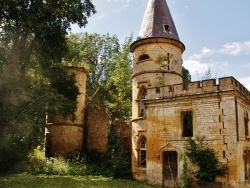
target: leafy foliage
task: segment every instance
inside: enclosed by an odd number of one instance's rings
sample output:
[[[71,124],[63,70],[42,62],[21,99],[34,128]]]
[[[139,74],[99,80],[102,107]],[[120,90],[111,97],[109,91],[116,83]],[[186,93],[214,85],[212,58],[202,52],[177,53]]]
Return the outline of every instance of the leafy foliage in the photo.
[[[81,33],[83,34],[73,34],[69,36],[69,47],[70,51],[68,56],[64,60],[66,65],[83,66],[88,69],[87,88],[88,104],[103,105],[107,107],[109,111],[111,120],[117,118],[126,119],[130,117],[131,101],[131,81],[130,77],[132,72],[132,59],[129,50],[130,44],[132,40],[132,36],[126,39],[123,45],[119,44],[118,38],[115,36],[95,34]]]
[[[186,69],[183,65],[182,67],[183,81],[184,87],[187,88],[189,82],[190,84],[191,81],[191,76],[188,69]]]
[[[208,68],[205,73],[202,77],[201,80],[214,79],[216,79],[216,73],[213,77],[212,74],[211,70],[212,69]]]
[[[56,158],[44,159],[44,151],[40,148],[38,147],[28,154],[28,167],[26,164],[27,172],[28,172],[32,174],[37,174],[58,175],[85,175],[86,173],[86,162],[84,159],[78,158],[71,160],[65,159],[61,157]]]
[[[128,179],[132,178],[131,165],[131,159],[130,155],[114,155],[114,153],[106,153],[106,154],[95,152],[97,151],[90,151],[87,155],[87,160],[86,173],[90,175],[99,175],[116,178],[123,178]]]
[[[0,1],[0,96],[0,108],[1,112],[0,117],[0,166],[4,165],[6,167],[0,169],[1,173],[27,155],[28,151],[38,143],[43,131],[45,112],[57,112],[61,113],[65,116],[72,115],[76,108],[76,97],[78,93],[78,89],[75,85],[75,80],[74,75],[69,74],[66,68],[62,63],[62,59],[68,51],[66,36],[71,24],[75,23],[84,27],[87,23],[87,18],[95,12],[94,6],[90,0],[64,0],[60,1],[34,0],[22,0],[16,1],[10,0]],[[9,156],[11,156],[10,160],[6,162]]]
[[[213,149],[209,148],[208,143],[204,142],[204,137],[202,138],[197,138],[197,143],[196,141],[189,138],[187,141],[186,149],[186,153],[189,158],[193,164],[199,166],[199,170],[195,172],[194,173],[197,178],[201,181],[206,182],[213,182],[216,180],[216,176],[220,175],[224,175],[228,167],[226,164],[220,164],[217,157],[215,152]]]
[[[188,177],[187,166],[187,162],[186,149],[184,148],[183,158],[182,163],[183,161],[182,172],[182,184],[181,188],[187,188],[189,187],[188,182]]]

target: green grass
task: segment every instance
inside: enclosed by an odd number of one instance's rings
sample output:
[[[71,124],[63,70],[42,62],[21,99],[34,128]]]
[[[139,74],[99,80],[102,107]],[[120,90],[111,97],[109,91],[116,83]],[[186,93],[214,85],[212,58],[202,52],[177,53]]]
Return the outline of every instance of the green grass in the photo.
[[[144,183],[133,180],[115,179],[98,176],[53,176],[39,175],[19,174],[15,174],[17,175],[12,175],[4,176],[0,177],[0,187],[3,188],[59,188],[77,188],[75,187],[82,188],[113,188],[111,187],[118,188],[156,188],[156,186],[151,186]]]

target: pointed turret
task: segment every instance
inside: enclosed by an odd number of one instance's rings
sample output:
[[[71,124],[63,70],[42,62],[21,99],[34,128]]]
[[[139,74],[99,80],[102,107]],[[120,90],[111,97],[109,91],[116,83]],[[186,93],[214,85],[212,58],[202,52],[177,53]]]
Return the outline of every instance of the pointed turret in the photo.
[[[173,39],[179,41],[179,37],[176,29],[166,1],[167,0],[149,0],[148,4],[140,30],[138,39],[150,38],[155,37],[160,38],[164,38]]]

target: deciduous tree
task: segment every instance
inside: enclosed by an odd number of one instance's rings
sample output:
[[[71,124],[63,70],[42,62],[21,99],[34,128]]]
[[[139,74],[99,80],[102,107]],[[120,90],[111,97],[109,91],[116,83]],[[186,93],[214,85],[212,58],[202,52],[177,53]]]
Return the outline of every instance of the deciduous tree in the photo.
[[[74,81],[74,75],[70,75],[62,63],[62,59],[68,52],[66,35],[70,28],[71,24],[77,24],[81,27],[87,25],[87,18],[96,12],[91,0],[9,0],[0,1],[0,107],[0,161],[1,171],[7,170],[9,166],[26,156],[28,149],[35,145],[38,135],[42,135],[41,132],[44,125],[45,111],[60,111],[64,116],[72,114],[75,110],[76,98],[78,91]]]

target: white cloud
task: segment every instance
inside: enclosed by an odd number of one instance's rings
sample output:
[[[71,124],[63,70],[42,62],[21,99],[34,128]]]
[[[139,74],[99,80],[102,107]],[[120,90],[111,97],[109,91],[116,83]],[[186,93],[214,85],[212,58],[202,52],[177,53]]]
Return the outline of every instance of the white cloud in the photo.
[[[228,75],[230,71],[229,66],[229,62],[227,62],[228,57],[223,58],[225,55],[228,56],[232,56],[249,55],[250,53],[250,41],[246,41],[244,42],[238,42],[228,43],[224,44],[221,48],[215,49],[217,48],[213,49],[206,47],[202,48],[200,52],[192,55],[187,58],[188,59],[183,62],[184,67],[188,69],[193,78],[199,79],[200,78],[209,70],[207,69],[211,69],[212,74],[218,75],[216,74],[219,73],[219,77]],[[241,68],[245,69],[250,66],[250,64],[243,64]],[[224,60],[221,61],[222,57]],[[238,68],[240,68],[241,67],[239,65]],[[250,80],[249,82],[248,86],[249,84],[250,86]]]
[[[246,41],[241,43],[240,42],[226,43],[221,49],[217,52],[222,53],[235,56],[237,55],[244,54],[250,54],[250,41]]]
[[[242,83],[250,92],[250,76],[248,77],[244,77],[239,79],[239,82]]]
[[[211,66],[211,65],[203,63],[202,63],[199,61],[192,59],[188,59],[188,60],[183,62],[183,66],[187,69],[188,69],[191,75],[200,74],[204,74]]]
[[[198,60],[199,60],[205,57],[208,57],[214,54],[216,51],[212,49],[210,49],[206,47],[204,47],[201,51],[201,53],[197,54],[195,54],[189,57],[189,59]]]

